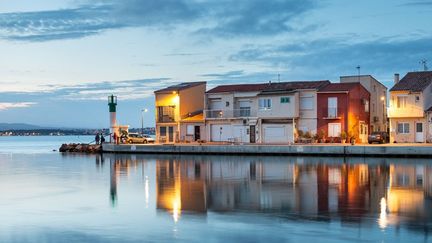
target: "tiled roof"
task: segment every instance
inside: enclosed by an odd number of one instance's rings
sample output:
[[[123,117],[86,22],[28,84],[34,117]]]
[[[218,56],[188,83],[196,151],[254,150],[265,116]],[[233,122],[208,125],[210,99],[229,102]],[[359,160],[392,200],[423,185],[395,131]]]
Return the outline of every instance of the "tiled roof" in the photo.
[[[186,82],[178,84],[171,86],[153,92],[156,93],[163,93],[177,91],[177,92],[188,88],[204,84],[206,84],[206,82]]]
[[[302,89],[319,89],[329,84],[329,81],[294,81],[292,82],[266,83],[254,84],[248,84],[228,85],[224,85],[218,86],[206,92],[209,93],[214,93],[235,92],[258,92],[260,91],[264,93],[268,93],[280,91],[290,91]]]
[[[405,75],[401,80],[390,89],[390,91],[403,91],[420,92],[422,91],[428,86],[432,83],[432,71],[424,71],[420,72],[410,72]]]
[[[328,85],[319,90],[319,92],[338,92],[347,91],[347,92],[361,85],[360,83],[332,83]]]
[[[430,108],[425,111],[429,112],[432,112],[432,105]]]

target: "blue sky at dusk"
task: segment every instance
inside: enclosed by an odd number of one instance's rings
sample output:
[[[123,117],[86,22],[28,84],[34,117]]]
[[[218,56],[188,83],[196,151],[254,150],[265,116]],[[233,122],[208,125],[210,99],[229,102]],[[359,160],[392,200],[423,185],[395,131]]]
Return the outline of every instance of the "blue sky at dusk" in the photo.
[[[86,0],[16,0],[0,2],[0,122],[22,122],[46,126],[71,127],[108,127],[108,108],[106,98],[111,93],[119,96],[118,121],[136,127],[141,127],[141,109],[149,108],[145,121],[146,126],[154,126],[154,105],[153,90],[183,81],[207,81],[210,88],[220,84],[276,81],[279,72],[283,81],[298,80],[327,80],[338,81],[340,75],[357,75],[356,66],[361,65],[361,74],[371,74],[390,88],[394,72],[403,75],[407,72],[421,69],[420,60],[428,59],[432,65],[432,28],[430,24],[432,13],[432,1],[384,0],[347,1],[343,0],[242,0],[236,1],[218,0]]]

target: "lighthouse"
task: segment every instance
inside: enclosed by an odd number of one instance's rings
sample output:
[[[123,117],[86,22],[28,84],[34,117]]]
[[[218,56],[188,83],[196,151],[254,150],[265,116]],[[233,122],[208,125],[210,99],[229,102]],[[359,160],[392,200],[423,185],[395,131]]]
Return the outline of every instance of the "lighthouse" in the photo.
[[[108,102],[110,117],[110,132],[113,136],[114,133],[118,133],[117,129],[116,112],[117,100],[117,96],[111,95],[109,96],[108,97]]]

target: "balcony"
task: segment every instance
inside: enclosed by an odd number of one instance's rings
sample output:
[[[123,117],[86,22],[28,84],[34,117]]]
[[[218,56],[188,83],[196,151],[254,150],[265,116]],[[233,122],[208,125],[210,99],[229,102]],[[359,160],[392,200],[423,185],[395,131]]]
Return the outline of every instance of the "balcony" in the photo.
[[[254,111],[249,108],[241,108],[241,109],[221,110],[206,110],[204,111],[205,117],[205,119],[220,119],[239,118],[255,117],[257,116],[256,111]]]
[[[323,118],[326,119],[342,119],[340,118],[344,115],[342,110],[337,108],[324,108],[326,109],[322,109]]]
[[[157,122],[160,123],[166,123],[175,122],[175,107],[173,106],[159,106],[161,107],[157,107]]]
[[[392,107],[388,108],[388,117],[391,118],[408,118],[413,117],[411,118],[418,117],[424,117],[424,111],[422,107],[411,105],[408,106],[403,108]]]

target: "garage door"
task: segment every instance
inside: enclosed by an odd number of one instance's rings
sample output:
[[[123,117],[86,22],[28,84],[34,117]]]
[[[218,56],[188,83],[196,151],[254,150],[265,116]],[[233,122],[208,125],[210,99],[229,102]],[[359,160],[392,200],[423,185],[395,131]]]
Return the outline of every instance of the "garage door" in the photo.
[[[263,127],[263,139],[264,143],[286,143],[293,142],[293,131],[292,124],[264,124]]]
[[[233,138],[232,127],[231,125],[225,124],[220,124],[216,125],[211,125],[210,130],[211,128],[211,141],[217,142],[220,141],[228,141]]]

